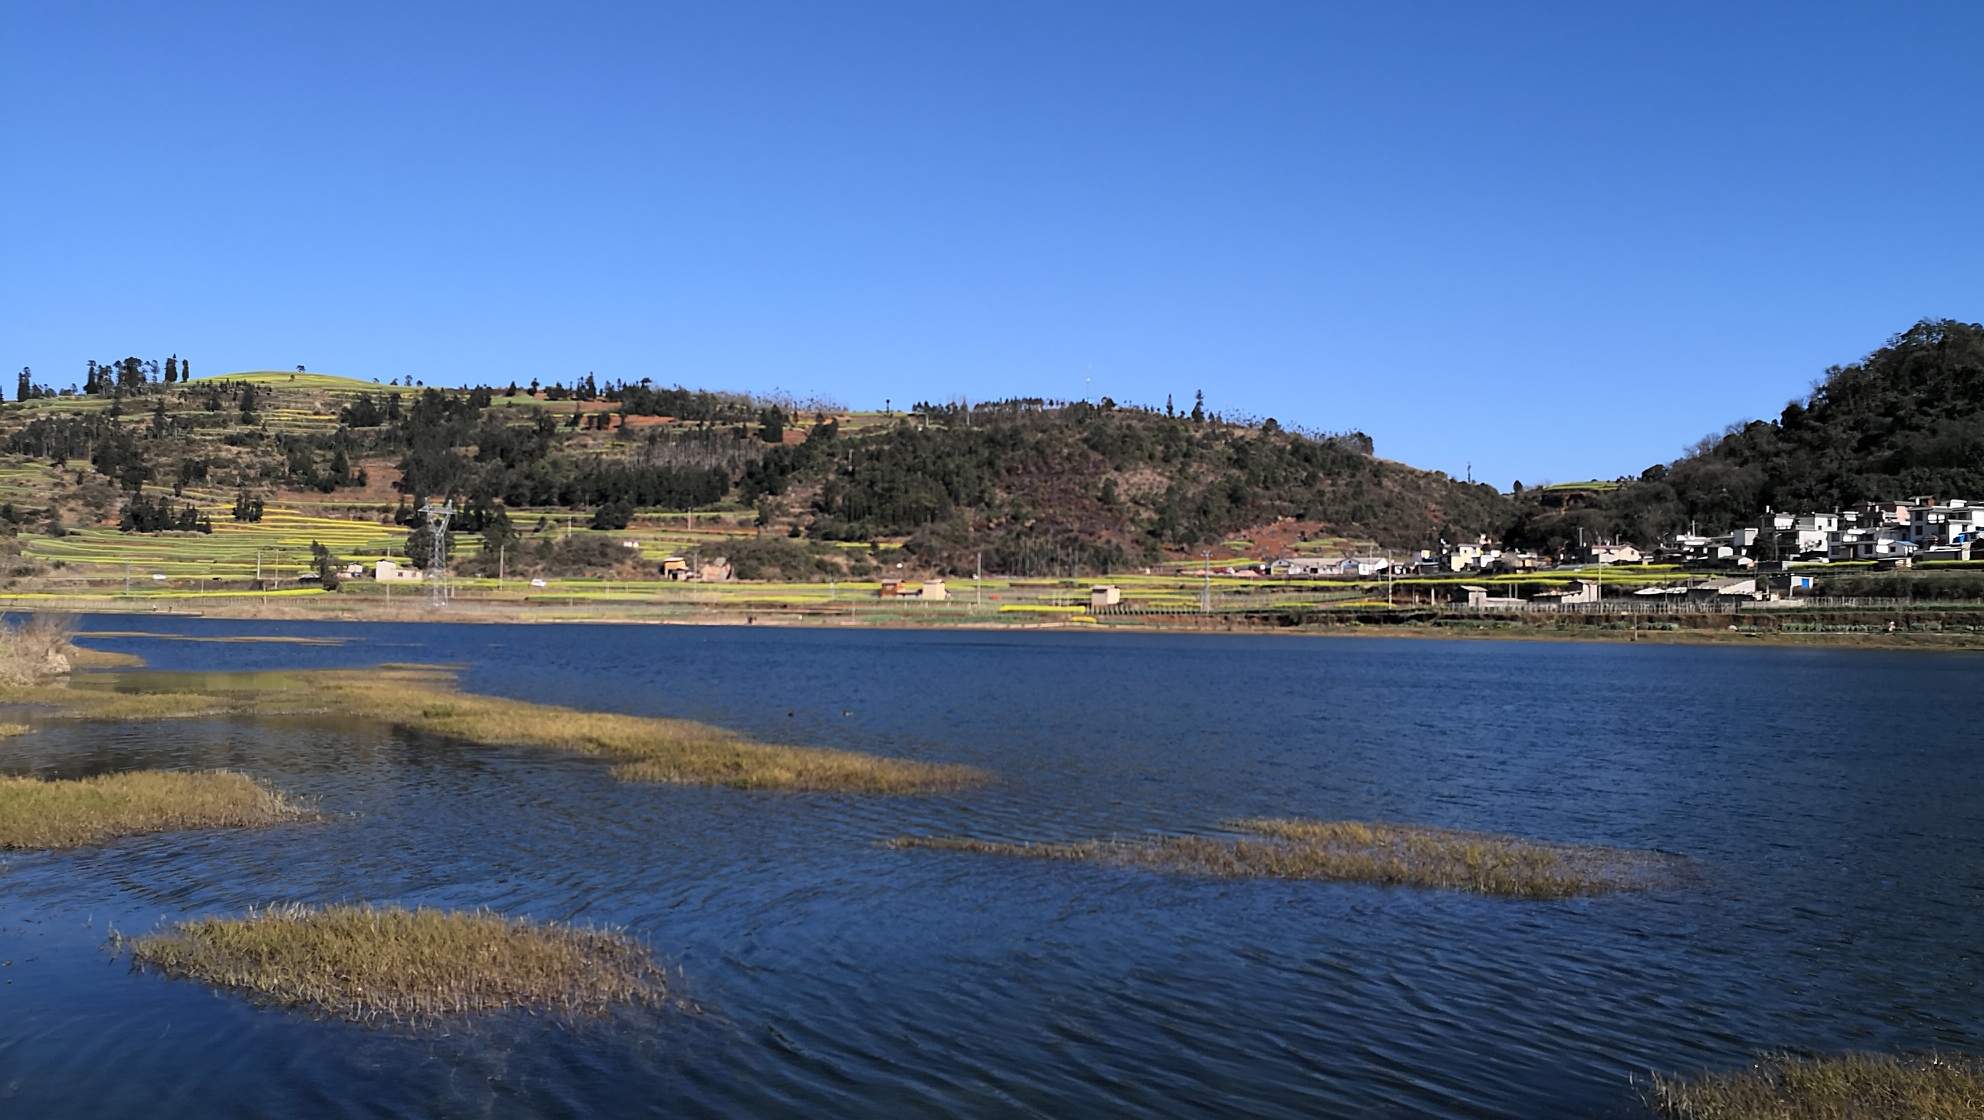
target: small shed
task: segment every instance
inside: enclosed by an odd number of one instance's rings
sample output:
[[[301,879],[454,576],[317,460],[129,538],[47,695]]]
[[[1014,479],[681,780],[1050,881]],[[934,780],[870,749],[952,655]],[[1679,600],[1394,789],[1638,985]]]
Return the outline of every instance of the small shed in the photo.
[[[1090,589],[1090,609],[1093,610],[1109,606],[1117,605],[1121,599],[1120,587],[1112,585],[1096,585]]]
[[[941,601],[947,598],[946,586],[944,580],[927,580],[922,583],[920,597],[925,600],[934,600]]]
[[[382,582],[420,581],[424,574],[419,568],[402,566],[392,559],[381,559],[375,563],[374,576],[375,580]]]

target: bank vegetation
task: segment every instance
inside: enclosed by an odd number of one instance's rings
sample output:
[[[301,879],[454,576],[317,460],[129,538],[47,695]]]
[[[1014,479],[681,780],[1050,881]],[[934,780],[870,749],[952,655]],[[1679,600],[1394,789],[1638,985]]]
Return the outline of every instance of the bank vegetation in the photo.
[[[100,843],[127,836],[178,830],[257,827],[294,819],[303,811],[276,792],[245,775],[229,772],[136,771],[73,779],[48,779],[0,775],[0,849],[61,849]]]
[[[645,947],[626,935],[612,931],[508,918],[491,912],[341,905],[324,907],[281,906],[234,918],[208,918],[180,923],[157,933],[116,942],[139,967],[243,995],[258,1005],[298,1009],[316,1016],[362,1022],[421,1022],[459,1015],[517,1009],[594,1016],[619,1005],[657,1005],[668,994],[664,972]]]
[[[122,673],[83,681],[0,688],[0,704],[20,705],[41,716],[123,721],[230,715],[369,722],[473,744],[540,747],[603,758],[621,780],[768,789],[904,794],[953,789],[984,779],[975,769],[833,749],[761,743],[734,732],[692,721],[593,712],[461,692],[452,671],[421,667],[382,667],[374,669],[214,674]]]
[[[906,836],[889,841],[891,847],[1081,861],[1218,878],[1267,878],[1334,881],[1455,890],[1507,898],[1557,899],[1645,888],[1670,879],[1678,869],[1677,861],[1660,854],[1599,846],[1548,842],[1503,835],[1400,824],[1276,819],[1234,821],[1238,835],[1186,835],[1054,843],[1018,843],[962,837]]]
[[[1896,1056],[1861,1054],[1815,1057],[1773,1053],[1746,1068],[1688,1078],[1655,1076],[1644,1095],[1647,1106],[1665,1120],[1984,1120],[1984,1064],[1975,1059],[1932,1055]]]

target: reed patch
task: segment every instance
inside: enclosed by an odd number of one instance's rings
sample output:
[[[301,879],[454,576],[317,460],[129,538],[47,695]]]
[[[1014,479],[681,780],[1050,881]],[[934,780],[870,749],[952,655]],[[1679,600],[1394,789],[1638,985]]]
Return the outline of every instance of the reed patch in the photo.
[[[972,768],[884,757],[851,751],[761,743],[727,730],[691,721],[592,712],[460,692],[452,672],[431,667],[401,666],[362,670],[329,670],[250,674],[131,673],[89,682],[0,689],[0,701],[52,708],[65,715],[95,719],[134,720],[229,714],[363,720],[475,744],[534,746],[600,757],[612,763],[612,774],[622,780],[769,789],[905,794],[952,789],[984,780],[983,773]]]
[[[1679,865],[1662,854],[1590,845],[1561,844],[1496,834],[1397,824],[1255,818],[1232,823],[1239,835],[1193,835],[1051,843],[1016,843],[963,837],[903,836],[887,842],[894,849],[928,849],[1033,858],[1075,860],[1218,878],[1268,878],[1334,881],[1455,890],[1507,898],[1557,899],[1647,888],[1672,878]]]
[[[245,775],[229,772],[136,771],[75,779],[45,779],[0,775],[0,849],[60,849],[100,843],[126,836],[168,831],[265,826],[297,817],[301,812],[280,795]]]
[[[73,620],[64,615],[34,615],[24,620],[0,622],[0,685],[29,686],[71,672],[71,657],[78,652],[70,641],[74,628]]]
[[[491,912],[343,905],[274,907],[239,918],[209,918],[180,923],[156,934],[114,941],[113,948],[127,949],[139,967],[241,994],[259,1005],[298,1009],[317,1016],[361,1022],[421,1022],[452,1016],[515,1009],[593,1016],[621,1005],[659,1005],[668,994],[665,975],[646,947],[618,932],[508,918]]]
[[[1815,1057],[1771,1053],[1742,1070],[1708,1073],[1692,1078],[1654,1076],[1643,1095],[1645,1105],[1664,1120],[1984,1120],[1984,1064],[1976,1059],[1926,1055],[1895,1056],[1860,1054]]]

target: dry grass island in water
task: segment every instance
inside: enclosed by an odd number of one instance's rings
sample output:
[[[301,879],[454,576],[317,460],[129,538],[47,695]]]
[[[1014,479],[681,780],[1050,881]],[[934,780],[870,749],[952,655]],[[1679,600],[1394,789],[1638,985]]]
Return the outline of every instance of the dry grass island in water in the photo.
[[[264,712],[321,710],[466,742],[535,746],[601,757],[613,763],[613,774],[623,780],[770,789],[902,794],[950,789],[982,780],[983,774],[970,768],[883,757],[850,751],[759,743],[738,734],[697,722],[592,712],[460,692],[452,674],[437,670],[399,668],[294,674],[298,685],[282,695],[262,697],[254,706]]]
[[[1459,890],[1508,898],[1555,899],[1647,888],[1672,874],[1674,861],[1659,854],[1596,846],[1550,843],[1503,835],[1394,824],[1270,819],[1236,821],[1234,827],[1251,836],[1189,836],[1062,843],[1014,843],[952,837],[900,837],[889,846],[1093,862],[1220,878],[1272,878],[1335,881]]]
[[[1708,1074],[1692,1079],[1655,1077],[1644,1095],[1647,1106],[1665,1120],[1984,1120],[1984,1063],[1968,1058],[1852,1054],[1828,1057],[1766,1056],[1745,1070]]]
[[[130,835],[189,829],[265,826],[296,817],[300,812],[280,795],[241,773],[142,771],[72,779],[48,780],[18,776],[0,776],[0,849],[59,849],[99,843]],[[0,701],[31,705],[62,704],[75,695],[65,681],[75,662],[90,663],[90,653],[70,645],[71,626],[65,618],[37,615],[28,621],[0,625]],[[0,723],[0,740],[31,731],[27,723]],[[132,700],[113,696],[108,708],[128,711]]]
[[[137,771],[74,779],[45,780],[30,777],[0,776],[0,849],[61,849],[106,842],[120,837],[168,831],[265,826],[296,818],[301,812],[277,793],[244,775],[228,772]]]
[[[606,758],[620,780],[770,789],[902,794],[947,790],[983,781],[983,773],[972,768],[882,757],[851,751],[760,743],[730,731],[695,722],[592,712],[460,692],[453,673],[426,667],[385,666],[375,669],[222,674],[130,673],[105,684],[68,681],[70,661],[94,656],[69,644],[66,625],[39,620],[0,629],[0,704],[52,711],[67,718],[131,721],[240,714],[364,720],[470,743],[543,747]]]
[[[663,971],[643,945],[617,932],[511,919],[489,912],[362,906],[277,907],[235,919],[204,919],[181,923],[157,934],[113,941],[113,946],[129,950],[135,963],[171,977],[196,980],[243,995],[261,1005],[300,1009],[319,1016],[361,1022],[434,1020],[442,1017],[516,1008],[574,1015],[597,1015],[619,1005],[658,1005],[668,994]]]

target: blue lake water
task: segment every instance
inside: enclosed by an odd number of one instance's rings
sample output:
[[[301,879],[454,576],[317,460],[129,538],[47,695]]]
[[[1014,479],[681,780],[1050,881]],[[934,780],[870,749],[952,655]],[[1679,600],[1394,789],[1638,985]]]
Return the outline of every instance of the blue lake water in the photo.
[[[918,799],[772,794],[617,783],[596,760],[395,735],[226,721],[56,727],[0,744],[0,770],[57,777],[144,766],[237,768],[318,804],[326,819],[261,831],[151,836],[78,852],[6,855],[0,893],[0,1115],[31,1116],[1213,1116],[1467,1117],[1634,1116],[1632,1076],[1737,1064],[1757,1048],[1984,1050],[1984,676],[1984,658],[1960,654],[1470,641],[661,627],[284,624],[167,619],[142,628],[187,637],[282,634],[335,639],[329,646],[100,637],[83,644],[141,654],[153,668],[219,670],[425,662],[462,665],[464,688],[580,707],[701,719],[765,738],[976,765],[998,776],[989,787]],[[322,1022],[133,971],[102,949],[106,934],[279,901],[454,905],[630,928],[679,970],[689,1007],[574,1024],[512,1015],[423,1032]],[[1545,903],[1335,884],[1212,881],[1073,864],[878,848],[909,831],[1041,840],[1199,830],[1258,815],[1395,820],[1665,850],[1695,861],[1695,881],[1653,893]]]

